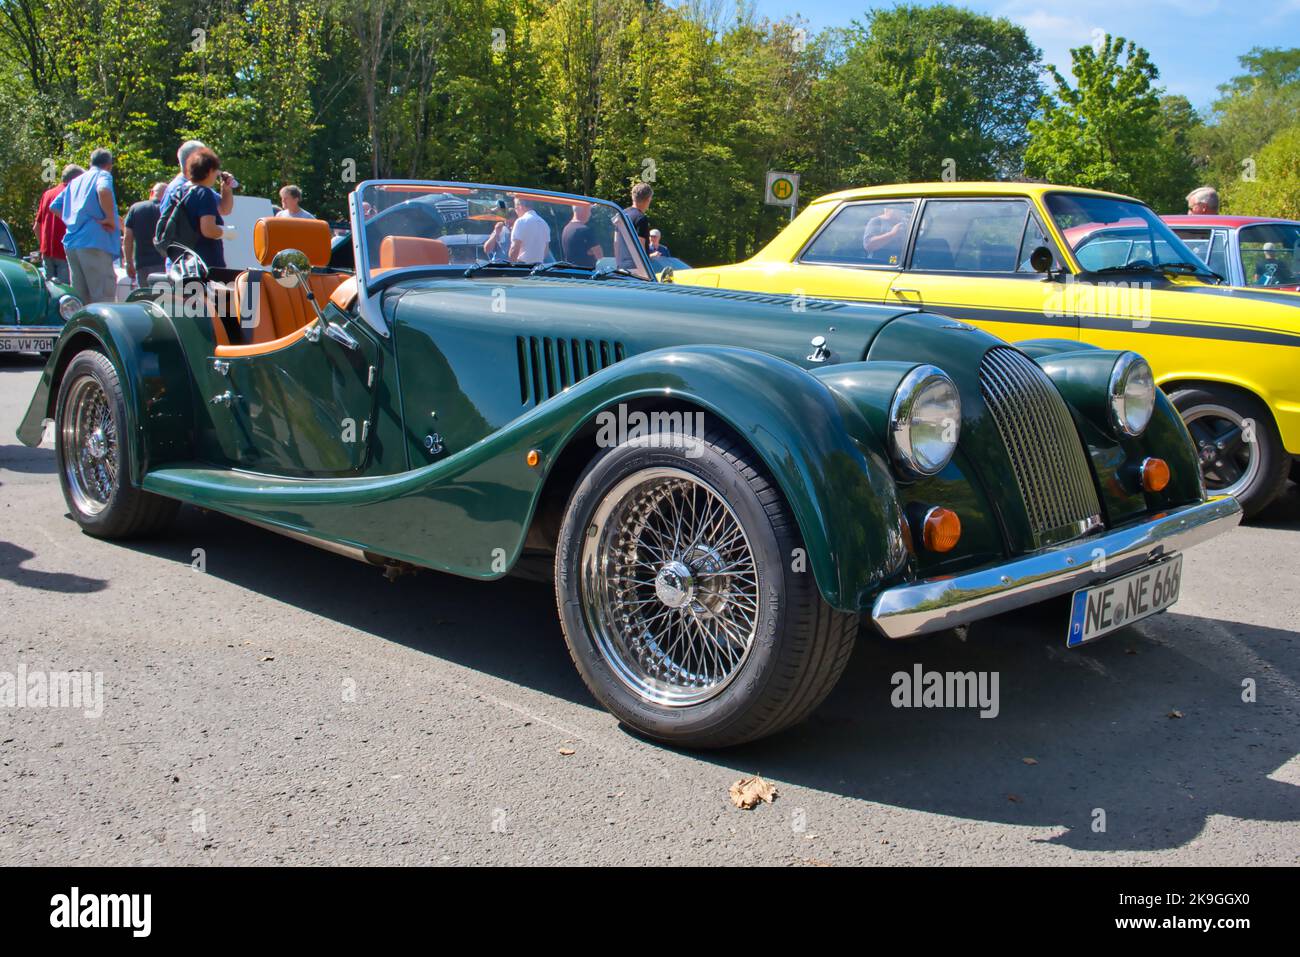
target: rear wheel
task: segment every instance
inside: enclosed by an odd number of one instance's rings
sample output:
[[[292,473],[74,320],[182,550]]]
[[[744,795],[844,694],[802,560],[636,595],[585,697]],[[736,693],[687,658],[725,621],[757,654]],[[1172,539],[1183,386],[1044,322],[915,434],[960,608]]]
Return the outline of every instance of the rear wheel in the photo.
[[[783,498],[749,451],[726,434],[701,439],[659,432],[652,443],[627,443],[602,454],[584,474],[567,507],[556,558],[557,599],[569,651],[586,684],[603,705],[632,728],[662,741],[697,747],[725,747],[771,734],[805,718],[832,689],[848,660],[858,628],[858,616],[838,612],[825,604],[809,571],[792,571],[792,558],[803,543]]]
[[[1284,488],[1291,468],[1291,463],[1267,407],[1254,396],[1219,386],[1206,386],[1175,391],[1169,398],[1183,418],[1195,443],[1207,490],[1213,493],[1234,495],[1247,517],[1256,514],[1274,500]]]
[[[131,481],[127,456],[126,407],[120,381],[113,365],[104,354],[89,350],[77,354],[66,368],[59,387],[55,418],[56,450],[61,484],[71,515],[88,534],[106,538],[127,538],[151,535],[167,527],[179,506],[175,501],[145,492]]]

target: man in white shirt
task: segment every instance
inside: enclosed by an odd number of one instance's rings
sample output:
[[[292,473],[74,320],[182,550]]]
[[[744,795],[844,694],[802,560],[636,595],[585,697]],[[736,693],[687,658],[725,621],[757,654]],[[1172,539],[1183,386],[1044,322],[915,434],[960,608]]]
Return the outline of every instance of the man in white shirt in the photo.
[[[313,215],[301,207],[302,192],[298,186],[293,184],[282,187],[279,193],[282,207],[276,216],[288,218],[300,218],[313,219]]]
[[[514,203],[518,216],[512,229],[509,255],[510,261],[526,263],[540,263],[544,261],[548,250],[550,239],[550,227],[542,217],[534,210],[530,201],[516,196]]]

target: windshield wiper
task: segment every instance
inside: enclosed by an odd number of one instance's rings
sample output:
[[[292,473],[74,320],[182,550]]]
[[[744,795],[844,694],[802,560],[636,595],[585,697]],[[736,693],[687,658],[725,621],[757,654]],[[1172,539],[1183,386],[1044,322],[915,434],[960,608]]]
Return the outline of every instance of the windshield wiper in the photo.
[[[468,279],[480,271],[488,269],[513,269],[530,271],[535,268],[534,264],[503,261],[490,261],[478,262],[466,268],[463,275]]]
[[[1202,264],[1186,262],[1159,263],[1160,269],[1182,274],[1203,275],[1211,275],[1221,281],[1225,281],[1224,277]]]
[[[569,269],[589,271],[594,271],[594,267],[583,266],[572,262],[561,260],[548,263],[539,263],[531,269],[531,275],[540,275],[554,270],[563,269]]]
[[[612,275],[624,276],[635,279],[639,279],[633,272],[621,267],[608,267],[606,268],[593,271],[592,276],[593,279],[602,279]]]

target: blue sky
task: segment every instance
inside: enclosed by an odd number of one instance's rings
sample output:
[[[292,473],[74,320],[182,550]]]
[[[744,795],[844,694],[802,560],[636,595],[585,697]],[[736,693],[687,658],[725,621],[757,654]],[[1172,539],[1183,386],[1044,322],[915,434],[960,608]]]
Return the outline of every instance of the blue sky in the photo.
[[[1251,0],[1245,3],[1222,0],[1074,0],[1068,3],[1052,0],[958,0],[958,5],[988,14],[1005,17],[1025,27],[1032,41],[1043,50],[1045,62],[1054,63],[1069,77],[1069,48],[1090,43],[1095,29],[1124,36],[1148,50],[1161,75],[1161,82],[1171,92],[1185,95],[1200,109],[1214,101],[1217,85],[1239,72],[1237,57],[1255,47],[1300,46],[1300,0]],[[897,5],[886,0],[753,0],[758,15],[777,19],[796,13],[804,15],[814,32],[828,26],[845,26],[872,7],[886,8]]]

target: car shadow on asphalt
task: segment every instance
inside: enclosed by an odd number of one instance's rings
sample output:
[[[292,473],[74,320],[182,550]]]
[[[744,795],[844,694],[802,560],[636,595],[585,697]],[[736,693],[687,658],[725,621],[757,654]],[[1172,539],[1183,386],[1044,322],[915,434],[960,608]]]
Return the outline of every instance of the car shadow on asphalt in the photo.
[[[11,371],[29,371],[34,368],[41,369],[47,364],[47,359],[35,353],[5,353],[0,355],[0,373]]]
[[[1092,851],[1157,850],[1182,846],[1197,837],[1213,814],[1258,821],[1300,821],[1300,787],[1268,777],[1296,756],[1300,711],[1300,633],[1168,612],[1077,650],[1064,648],[1065,608],[1053,603],[975,625],[964,642],[951,633],[896,643],[863,635],[838,687],[809,721],[772,738],[720,752],[679,752],[735,773],[758,773],[781,782],[895,807],[1039,830],[1031,839]],[[487,584],[429,572],[388,582],[379,570],[216,514],[184,508],[169,538],[126,546],[188,565],[195,545],[206,549],[206,571],[233,584],[432,656],[562,699],[597,709],[567,657],[549,585],[510,579]],[[894,674],[919,666],[928,673],[981,671],[998,675],[998,716],[981,719],[978,708],[897,708],[891,702]],[[1243,702],[1244,680],[1255,682],[1257,702]]]
[[[1259,513],[1248,520],[1247,524],[1251,526],[1281,529],[1294,529],[1300,526],[1300,484],[1291,481],[1280,496]]]
[[[26,474],[54,474],[57,468],[55,451],[51,446],[34,448],[19,444],[0,444],[0,472],[5,470]]]

